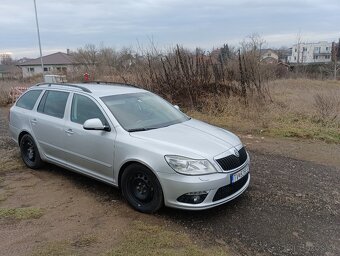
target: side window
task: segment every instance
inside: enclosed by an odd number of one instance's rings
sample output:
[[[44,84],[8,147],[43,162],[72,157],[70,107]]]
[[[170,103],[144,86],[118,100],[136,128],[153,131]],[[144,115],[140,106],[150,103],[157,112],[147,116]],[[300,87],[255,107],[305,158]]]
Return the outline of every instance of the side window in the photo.
[[[69,94],[68,92],[54,91],[46,91],[43,96],[39,104],[37,111],[45,114],[60,118],[63,118],[64,116],[65,109],[67,100]]]
[[[42,91],[43,90],[32,90],[27,92],[17,101],[16,106],[20,107],[25,109],[32,110],[36,102]]]
[[[109,125],[108,124],[102,112],[96,104],[90,98],[78,94],[74,94],[72,102],[71,115],[71,121],[76,123],[83,124],[86,120],[94,118],[99,118],[102,122],[105,125]]]

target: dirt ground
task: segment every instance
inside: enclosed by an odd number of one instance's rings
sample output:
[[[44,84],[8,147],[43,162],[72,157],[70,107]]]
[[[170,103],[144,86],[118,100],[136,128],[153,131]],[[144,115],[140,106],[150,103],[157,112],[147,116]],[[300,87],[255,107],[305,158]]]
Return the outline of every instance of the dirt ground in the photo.
[[[281,139],[240,135],[250,151],[252,162],[252,175],[251,186],[241,197],[225,205],[204,212],[193,212],[164,208],[156,215],[147,215],[136,212],[127,205],[118,190],[109,186],[49,164],[38,172],[23,167],[17,150],[9,140],[7,132],[7,109],[0,108],[0,152],[2,156],[0,163],[0,255],[150,255],[285,255],[340,255],[340,145],[323,143],[318,141],[304,141],[293,139]]]

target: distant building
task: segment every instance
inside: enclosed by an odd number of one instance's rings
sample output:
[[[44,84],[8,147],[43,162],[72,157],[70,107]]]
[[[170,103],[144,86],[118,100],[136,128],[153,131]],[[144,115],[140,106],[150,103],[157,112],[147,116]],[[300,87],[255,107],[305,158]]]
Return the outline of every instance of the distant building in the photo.
[[[292,50],[291,48],[287,48],[283,47],[279,49],[278,48],[277,53],[279,58],[279,62],[282,63],[288,63],[288,57],[292,55]]]
[[[270,64],[274,64],[278,63],[279,58],[277,53],[274,50],[270,49],[262,49],[260,52],[261,56],[260,58],[261,62],[264,62]]]
[[[47,55],[42,57],[44,66],[44,74],[60,74],[65,75],[69,72],[72,71],[76,63],[71,55],[62,52],[58,52],[53,54]],[[22,71],[22,76],[25,78],[33,76],[38,74],[42,74],[43,72],[41,65],[41,61],[39,57],[35,59],[26,61],[18,64]]]
[[[292,45],[294,46],[290,49],[292,50],[291,56],[288,56],[288,62],[291,63],[309,64],[314,63],[326,63],[331,62],[332,56],[332,43],[330,43],[323,41],[324,42],[312,43],[303,43]]]

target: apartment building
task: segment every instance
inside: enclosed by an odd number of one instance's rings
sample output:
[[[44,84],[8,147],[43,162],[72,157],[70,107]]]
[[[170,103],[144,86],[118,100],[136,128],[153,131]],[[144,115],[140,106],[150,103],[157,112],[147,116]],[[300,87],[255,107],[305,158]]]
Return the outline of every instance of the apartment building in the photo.
[[[309,64],[314,63],[327,63],[332,61],[332,43],[327,42],[325,41],[321,41],[323,42],[313,43],[301,43],[293,45],[291,49],[291,56],[288,56],[288,62],[291,63]]]

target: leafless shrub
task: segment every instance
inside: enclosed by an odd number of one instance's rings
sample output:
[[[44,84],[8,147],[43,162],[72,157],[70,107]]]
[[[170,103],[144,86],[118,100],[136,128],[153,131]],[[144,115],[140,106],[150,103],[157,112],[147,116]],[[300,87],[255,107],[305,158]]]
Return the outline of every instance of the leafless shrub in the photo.
[[[336,120],[340,112],[340,100],[336,95],[328,94],[324,94],[318,93],[314,95],[314,105],[313,103],[316,113],[316,121],[327,122]]]
[[[254,74],[256,65],[261,65],[259,59],[253,60],[253,65],[249,65],[249,60],[244,58],[246,52],[239,52],[238,56],[235,52],[216,56],[212,53],[205,53],[197,49],[194,53],[178,45],[165,54],[153,54],[148,52],[146,56],[146,70],[141,69],[135,70],[140,83],[149,85],[150,89],[172,100],[192,109],[200,109],[205,106],[205,98],[207,94],[219,97],[228,97],[232,95],[236,95],[246,100],[248,94],[255,95],[261,95],[260,100],[264,100],[266,92],[264,90],[266,81],[256,79]],[[246,69],[251,66],[254,69]]]
[[[241,79],[241,84],[243,84],[243,96],[246,100],[246,94],[256,95],[263,100],[269,95],[268,87],[266,86],[269,80],[275,78],[275,69],[272,65],[261,62],[261,51],[265,42],[262,38],[255,34],[253,34],[246,40],[241,43],[241,48],[239,52],[239,63]]]
[[[8,80],[10,81],[0,81],[0,106],[5,106],[11,103],[12,99],[10,95],[10,92],[13,87],[18,86],[22,86],[22,84],[18,82]]]
[[[265,85],[270,78],[269,69],[260,60],[261,40],[252,36],[250,41],[244,43],[239,51],[224,45],[221,49],[210,52],[205,52],[198,47],[194,52],[178,45],[165,51],[158,50],[153,44],[147,50],[141,49],[138,53],[129,48],[125,48],[118,52],[111,48],[102,46],[98,48],[93,45],[87,45],[73,53],[79,65],[77,75],[68,79],[70,80],[81,79],[85,72],[89,73],[91,80],[99,80],[120,81],[130,83],[136,83],[149,90],[161,95],[171,101],[187,108],[199,110],[205,107],[205,97],[212,94],[214,98],[235,96],[239,97],[243,103],[247,104],[247,96],[257,97],[259,101],[265,101],[269,94]]]
[[[5,106],[11,102],[10,93],[9,95],[10,89],[5,87],[6,88],[0,87],[0,106]]]
[[[152,90],[156,92],[183,104],[187,107],[194,108],[198,108],[202,107],[202,98],[205,94],[210,93],[221,94],[228,93],[229,90],[227,81],[223,81],[218,69],[217,64],[213,62],[211,56],[204,55],[198,51],[193,53],[177,45],[176,47],[166,54],[151,55],[149,52],[146,56],[146,62],[147,68],[146,72],[137,73],[137,75],[142,83],[148,82],[150,85]]]

